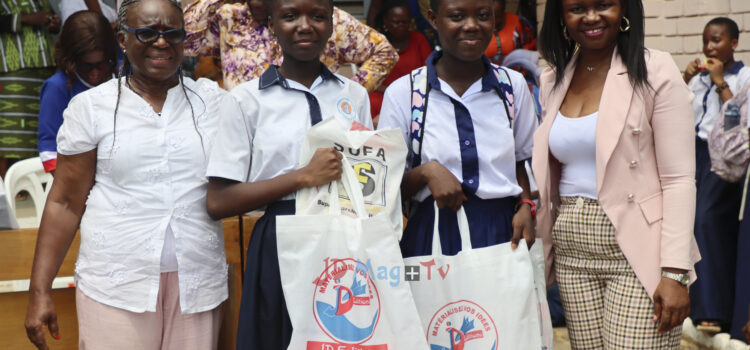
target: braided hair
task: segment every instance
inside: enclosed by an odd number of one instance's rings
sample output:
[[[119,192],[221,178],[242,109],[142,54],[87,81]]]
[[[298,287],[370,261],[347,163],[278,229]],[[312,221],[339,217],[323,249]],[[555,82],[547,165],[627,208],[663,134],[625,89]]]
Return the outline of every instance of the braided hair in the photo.
[[[126,81],[131,73],[132,67],[127,55],[125,53],[120,69],[117,74],[117,97],[113,120],[113,134],[112,147],[110,150],[110,157],[115,147],[117,115],[121,96],[122,86],[121,80],[124,76]],[[206,153],[203,138],[198,128],[194,107],[188,96],[188,91],[195,95],[200,99],[204,106],[205,113],[205,103],[198,93],[185,86],[181,69],[177,70],[176,74],[185,97],[190,106],[193,124],[196,132],[199,137],[204,157],[206,159]],[[117,16],[117,31],[126,36],[128,32],[125,28],[128,10],[131,5],[141,2],[141,0],[124,0],[119,9]],[[184,26],[184,17],[183,10],[179,2],[175,0],[163,0],[166,1],[179,11]]]

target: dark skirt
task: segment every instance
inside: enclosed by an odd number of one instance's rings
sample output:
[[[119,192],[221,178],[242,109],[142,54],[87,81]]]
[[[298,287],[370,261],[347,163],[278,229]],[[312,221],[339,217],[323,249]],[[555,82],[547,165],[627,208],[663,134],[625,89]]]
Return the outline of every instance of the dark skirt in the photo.
[[[737,264],[737,248],[739,223],[738,219],[742,190],[742,183],[728,183],[710,170],[711,164],[706,141],[696,138],[696,177],[697,195],[695,225],[695,236],[702,258],[695,266],[695,271],[698,277],[697,281],[690,287],[691,317],[696,323],[704,320],[719,321],[726,330],[732,319],[735,284],[735,268]]]
[[[750,195],[748,195],[745,203],[744,216],[743,220],[740,224],[740,228],[737,247],[736,287],[735,292],[734,312],[731,330],[731,337],[745,341],[746,340],[741,330],[748,321],[748,314],[750,306]]]
[[[291,200],[274,202],[268,205],[264,215],[259,219],[254,227],[248,248],[237,335],[237,349],[248,350],[285,350],[289,345],[292,333],[292,325],[287,311],[281,283],[276,238],[276,215],[293,215],[295,211],[295,202]]]
[[[482,199],[472,195],[463,204],[469,224],[472,247],[479,248],[509,242],[513,234],[512,223],[516,198],[512,197],[493,199]],[[409,219],[400,244],[403,257],[422,256],[432,254],[432,245],[434,221],[434,199],[431,195],[417,206],[415,214]],[[440,209],[439,230],[442,250],[444,255],[456,255],[461,249],[461,242],[457,220],[457,213],[448,208]]]

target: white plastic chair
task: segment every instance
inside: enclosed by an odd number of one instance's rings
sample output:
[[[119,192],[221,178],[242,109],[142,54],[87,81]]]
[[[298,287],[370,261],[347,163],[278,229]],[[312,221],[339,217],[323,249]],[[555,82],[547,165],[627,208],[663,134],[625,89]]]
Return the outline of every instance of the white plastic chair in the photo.
[[[19,225],[15,216],[15,214],[10,205],[10,200],[5,192],[5,187],[4,182],[0,177],[0,229],[4,230],[11,229],[18,229]]]
[[[39,227],[44,206],[47,198],[48,190],[52,183],[52,178],[51,174],[45,172],[41,161],[39,157],[35,157],[19,161],[15,163],[8,169],[5,179],[5,190],[12,213],[16,214],[16,203],[15,198],[18,193],[22,191],[27,191],[34,204],[36,212],[34,220],[30,222],[23,220],[19,223],[20,228]],[[47,184],[47,191],[43,185],[43,184]]]

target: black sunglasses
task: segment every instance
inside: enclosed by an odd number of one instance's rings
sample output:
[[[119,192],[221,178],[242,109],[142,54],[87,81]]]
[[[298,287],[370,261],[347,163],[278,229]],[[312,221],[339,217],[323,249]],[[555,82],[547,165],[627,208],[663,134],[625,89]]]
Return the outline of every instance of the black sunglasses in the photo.
[[[76,63],[77,70],[80,72],[85,74],[90,72],[95,69],[103,71],[108,71],[112,69],[114,65],[112,61],[108,60],[104,60],[99,62],[93,63],[80,62]]]
[[[164,31],[159,31],[148,27],[136,28],[132,28],[122,23],[122,27],[129,32],[133,33],[138,41],[145,45],[151,45],[157,41],[160,37],[164,37],[165,41],[170,45],[178,45],[184,41],[186,34],[185,30],[183,28],[175,29],[171,29]]]

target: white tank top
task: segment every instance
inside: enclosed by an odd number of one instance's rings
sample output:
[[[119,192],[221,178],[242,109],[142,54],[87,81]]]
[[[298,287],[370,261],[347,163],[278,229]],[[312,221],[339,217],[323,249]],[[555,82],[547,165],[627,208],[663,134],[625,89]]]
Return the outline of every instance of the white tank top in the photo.
[[[551,153],[562,165],[559,189],[560,196],[579,196],[593,199],[597,199],[596,163],[596,126],[599,112],[577,118],[568,118],[558,112],[550,131],[549,140],[549,148]]]

